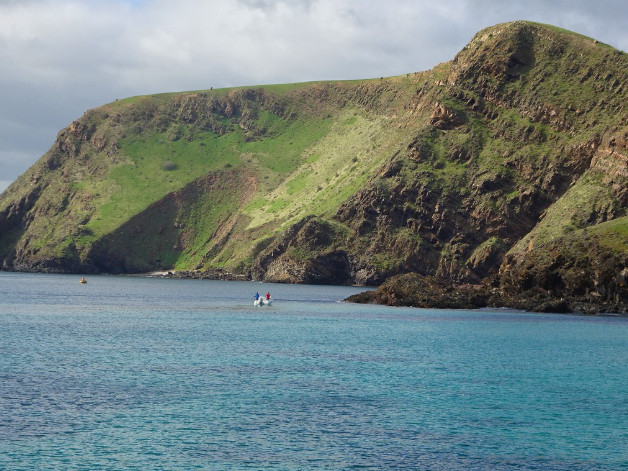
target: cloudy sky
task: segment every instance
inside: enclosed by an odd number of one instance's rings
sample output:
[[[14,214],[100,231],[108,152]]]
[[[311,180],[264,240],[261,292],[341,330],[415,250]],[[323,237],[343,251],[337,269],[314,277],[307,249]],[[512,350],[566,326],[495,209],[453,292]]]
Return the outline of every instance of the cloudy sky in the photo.
[[[0,0],[0,192],[50,148],[58,132],[89,109],[120,98],[134,95],[246,85],[380,77],[425,70],[450,59],[481,29],[501,22],[524,19],[553,24],[594,38],[628,52],[628,9],[624,0],[204,0]]]

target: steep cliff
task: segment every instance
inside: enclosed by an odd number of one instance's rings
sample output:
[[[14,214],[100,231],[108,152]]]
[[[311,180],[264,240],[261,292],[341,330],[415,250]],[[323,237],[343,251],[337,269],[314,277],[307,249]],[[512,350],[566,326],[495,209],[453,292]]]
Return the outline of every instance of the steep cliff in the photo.
[[[378,284],[395,275],[412,272],[451,283],[484,284],[503,293],[543,293],[549,296],[574,295],[619,306],[625,299],[622,277],[627,265],[624,225],[607,223],[624,219],[628,198],[628,127],[628,56],[595,40],[552,27],[526,22],[514,22],[483,29],[452,61],[425,72],[372,80],[314,83],[143,96],[118,101],[90,111],[61,132],[51,150],[0,196],[0,256],[4,270],[140,272],[168,269],[194,276],[214,276],[292,282]],[[591,273],[572,290],[574,267]],[[553,270],[561,280],[551,283],[541,278]],[[574,246],[593,248],[584,257]]]

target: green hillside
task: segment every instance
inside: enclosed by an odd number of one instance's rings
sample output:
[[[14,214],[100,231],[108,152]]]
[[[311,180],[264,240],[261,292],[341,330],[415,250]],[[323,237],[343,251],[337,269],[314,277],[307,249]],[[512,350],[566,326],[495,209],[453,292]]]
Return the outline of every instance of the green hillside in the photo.
[[[623,296],[622,274],[628,263],[621,237],[628,199],[628,59],[625,53],[589,38],[547,25],[515,21],[481,30],[456,57],[432,70],[395,77],[341,82],[319,82],[212,90],[133,97],[92,109],[61,132],[50,150],[0,196],[0,258],[4,269],[47,271],[137,273],[167,269],[184,275],[294,282],[378,284],[395,275],[414,272],[451,283],[486,284],[513,293],[537,288],[558,296],[569,291],[568,272],[557,271],[562,281],[547,288],[526,266],[583,241],[599,241],[598,255],[611,257],[615,287],[604,295],[592,280],[582,295]],[[580,256],[579,269],[594,273],[593,260]],[[553,264],[567,263],[567,254]]]

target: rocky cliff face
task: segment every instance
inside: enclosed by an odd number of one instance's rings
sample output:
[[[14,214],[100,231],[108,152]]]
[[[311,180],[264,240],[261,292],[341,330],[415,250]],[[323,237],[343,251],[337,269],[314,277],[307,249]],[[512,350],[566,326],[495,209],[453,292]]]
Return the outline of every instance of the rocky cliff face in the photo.
[[[608,310],[625,302],[623,274],[626,269],[625,225],[612,223],[625,217],[628,198],[628,109],[628,59],[624,53],[577,34],[527,22],[501,24],[480,32],[451,62],[424,73],[377,80],[208,91],[126,99],[89,112],[60,133],[51,150],[0,197],[0,255],[4,269],[36,270],[140,272],[159,269],[177,270],[195,276],[215,276],[291,282],[379,284],[392,276],[412,272],[450,283],[490,286],[504,295],[579,296],[582,303],[603,299]]]

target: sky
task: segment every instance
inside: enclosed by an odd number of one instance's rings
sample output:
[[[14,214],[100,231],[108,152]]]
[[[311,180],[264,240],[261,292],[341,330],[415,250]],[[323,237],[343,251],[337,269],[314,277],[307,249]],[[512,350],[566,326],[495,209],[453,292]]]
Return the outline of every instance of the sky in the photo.
[[[628,9],[624,0],[204,0],[0,0],[0,192],[51,148],[58,133],[87,110],[118,99],[136,95],[237,86],[328,80],[360,79],[396,75],[425,70],[452,59],[479,30],[498,23],[522,19],[551,24],[589,36],[628,52]]]

